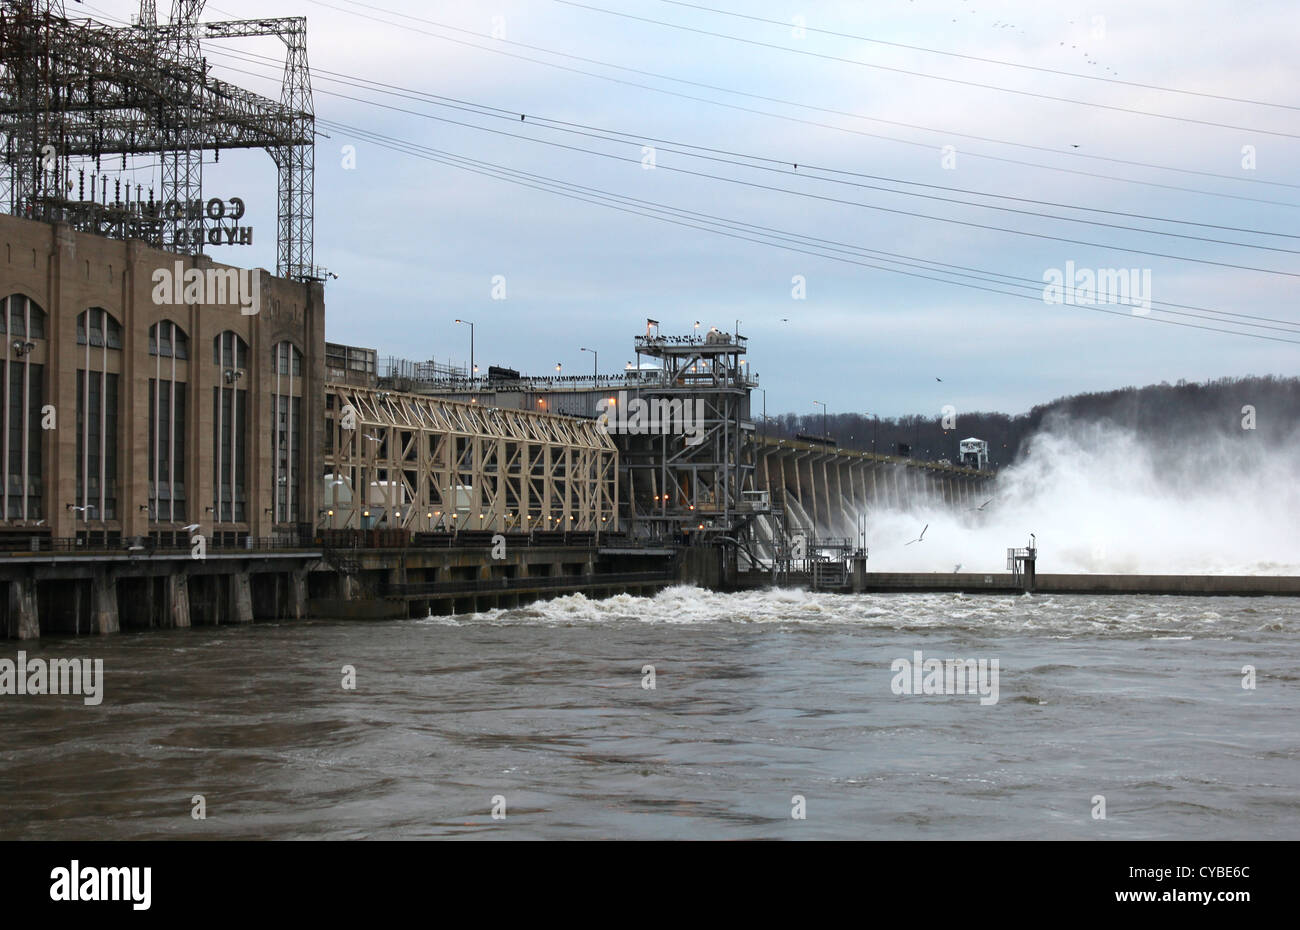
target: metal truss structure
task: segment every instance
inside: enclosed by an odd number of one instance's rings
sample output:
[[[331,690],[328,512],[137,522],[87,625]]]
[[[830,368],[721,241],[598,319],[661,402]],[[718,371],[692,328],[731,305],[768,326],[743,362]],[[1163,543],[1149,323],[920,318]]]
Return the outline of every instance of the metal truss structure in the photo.
[[[746,338],[713,330],[703,336],[667,337],[651,332],[636,338],[637,372],[642,372],[642,355],[659,360],[654,380],[625,394],[634,402],[643,400],[651,413],[644,427],[637,427],[635,417],[620,413],[620,424],[613,429],[624,462],[628,515],[634,534],[656,536],[700,533],[705,538],[733,542],[735,533],[752,520],[753,506],[744,493],[752,490],[754,464],[753,425],[749,418],[749,394],[758,381],[746,368]],[[691,432],[673,423],[673,412],[679,409],[690,417]]]
[[[304,17],[199,23],[205,0],[173,0],[170,23],[158,24],[154,0],[143,0],[136,24],[117,28],[87,19],[68,19],[62,0],[0,0],[0,195],[10,214],[36,219],[67,222],[84,231],[120,238],[139,238],[155,246],[183,254],[199,254],[210,240],[204,228],[211,217],[202,207],[202,160],[206,151],[263,148],[270,153],[278,168],[277,275],[290,278],[313,278],[314,121]],[[278,36],[287,47],[281,97],[279,103],[211,76],[200,41],[257,36]],[[120,170],[126,172],[128,156],[161,161],[160,192],[143,191],[109,172],[109,156],[121,156]]]
[[[618,531],[618,453],[609,435],[594,421],[448,401],[432,397],[327,382],[325,389],[326,441],[320,526],[344,528],[399,527],[417,531],[490,530],[497,532],[564,531]]]

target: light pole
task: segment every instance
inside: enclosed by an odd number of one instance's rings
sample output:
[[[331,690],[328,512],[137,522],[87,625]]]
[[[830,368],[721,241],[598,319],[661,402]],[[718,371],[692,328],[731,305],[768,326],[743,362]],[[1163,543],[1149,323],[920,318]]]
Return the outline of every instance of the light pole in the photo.
[[[767,435],[766,426],[767,422],[766,407],[766,391],[762,388],[756,387],[752,389],[762,393],[763,397],[762,410],[762,415],[764,423],[763,434],[762,434],[765,440]]]
[[[598,354],[597,350],[582,347],[580,351],[593,353],[593,378],[598,375]]]
[[[868,412],[866,415],[873,418],[873,435],[871,451],[874,455],[876,451],[876,443],[878,436],[879,416]]]
[[[814,405],[820,405],[823,409],[823,439],[827,438],[826,423],[826,404],[819,401],[813,401]]]
[[[475,378],[477,369],[474,360],[474,323],[466,320],[456,319],[454,323],[468,325],[471,330],[471,352],[470,363],[471,367],[470,372],[471,378]]]

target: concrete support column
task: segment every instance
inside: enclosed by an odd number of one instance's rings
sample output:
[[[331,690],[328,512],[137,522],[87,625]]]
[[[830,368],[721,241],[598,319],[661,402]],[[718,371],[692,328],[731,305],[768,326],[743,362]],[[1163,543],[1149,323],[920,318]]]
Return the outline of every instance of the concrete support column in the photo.
[[[93,630],[99,634],[120,632],[117,597],[116,580],[109,572],[97,572],[92,579],[92,587],[91,622]]]
[[[233,623],[252,623],[253,617],[250,577],[246,572],[239,572],[229,575],[229,621]]]
[[[300,620],[305,618],[307,611],[307,570],[288,572],[286,590],[286,598],[284,616],[289,619]]]
[[[38,639],[40,635],[39,619],[35,581],[31,579],[16,579],[9,583],[8,602],[8,625],[7,634],[9,638],[22,640],[29,639]]]
[[[162,626],[169,628],[190,628],[191,618],[189,594],[189,575],[181,573],[166,576],[165,583],[166,601]]]

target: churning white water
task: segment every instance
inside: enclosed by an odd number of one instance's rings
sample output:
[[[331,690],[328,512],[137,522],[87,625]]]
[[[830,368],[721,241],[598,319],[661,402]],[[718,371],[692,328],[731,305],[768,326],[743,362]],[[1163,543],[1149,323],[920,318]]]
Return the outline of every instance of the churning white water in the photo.
[[[868,516],[869,571],[971,571],[1005,571],[1005,549],[1029,545],[1031,532],[1037,537],[1039,573],[1300,574],[1300,444],[1294,440],[1268,447],[1249,436],[1188,435],[1179,447],[1154,447],[1131,431],[1112,426],[1057,423],[1034,437],[1021,461],[1003,471],[992,489],[969,509],[951,510],[938,501],[918,500],[905,510],[875,510]],[[927,524],[923,541],[908,546]],[[974,509],[989,496],[993,500],[981,511]]]

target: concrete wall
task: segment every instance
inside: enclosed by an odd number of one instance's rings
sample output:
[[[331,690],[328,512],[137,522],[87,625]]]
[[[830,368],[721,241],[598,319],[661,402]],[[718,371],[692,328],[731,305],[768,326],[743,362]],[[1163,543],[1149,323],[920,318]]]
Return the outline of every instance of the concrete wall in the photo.
[[[261,313],[242,314],[239,303],[183,305],[153,303],[155,269],[223,267],[202,256],[190,258],[149,248],[139,241],[118,241],[76,232],[64,224],[46,224],[0,214],[0,298],[22,293],[46,312],[45,338],[36,338],[27,359],[44,367],[43,401],[54,406],[58,427],[42,434],[43,513],[29,515],[28,525],[42,518],[51,535],[68,538],[81,529],[107,529],[128,537],[197,522],[205,535],[214,530],[272,536],[273,457],[270,394],[274,380],[272,346],[290,340],[303,354],[301,379],[294,392],[302,395],[301,450],[302,521],[314,523],[320,503],[320,459],[324,373],[324,306],[322,285],[288,281],[261,271]],[[107,352],[106,370],[119,374],[117,519],[87,521],[66,507],[76,500],[76,382],[86,348],[76,343],[77,316],[92,307],[104,308],[122,327],[122,350]],[[149,379],[155,375],[156,356],[149,355],[148,330],[161,319],[173,321],[189,337],[189,360],[177,360],[177,380],[187,382],[185,474],[188,514],[175,525],[151,522],[147,512],[149,468]],[[213,363],[213,338],[225,329],[234,331],[249,345],[249,366],[237,387],[247,391],[248,423],[247,520],[213,527],[213,388],[222,383],[222,366]],[[17,524],[0,513],[0,530]],[[99,369],[101,349],[95,347],[93,370]]]
[[[976,507],[989,496],[996,474],[914,460],[826,448],[796,441],[768,440],[756,445],[755,487],[772,492],[772,504],[805,516],[821,535],[853,537],[856,515],[879,508],[903,508],[925,502],[955,509]]]

